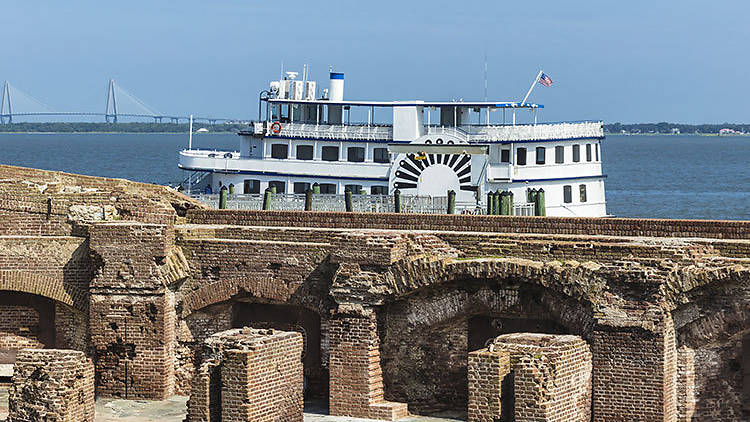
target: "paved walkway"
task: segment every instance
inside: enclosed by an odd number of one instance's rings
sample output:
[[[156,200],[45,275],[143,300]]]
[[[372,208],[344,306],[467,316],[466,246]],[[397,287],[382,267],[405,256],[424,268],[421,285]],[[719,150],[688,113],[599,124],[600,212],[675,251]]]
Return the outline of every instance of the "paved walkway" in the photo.
[[[103,399],[96,400],[96,422],[183,422],[185,417],[187,397],[175,396],[167,400],[161,401]],[[344,417],[336,417],[327,415],[325,406],[308,405],[305,410],[304,422],[367,422],[372,420]],[[430,417],[416,416],[399,420],[403,422],[451,422],[460,421],[464,419],[445,417]],[[0,421],[4,421],[7,417],[8,393],[7,385],[0,388]]]

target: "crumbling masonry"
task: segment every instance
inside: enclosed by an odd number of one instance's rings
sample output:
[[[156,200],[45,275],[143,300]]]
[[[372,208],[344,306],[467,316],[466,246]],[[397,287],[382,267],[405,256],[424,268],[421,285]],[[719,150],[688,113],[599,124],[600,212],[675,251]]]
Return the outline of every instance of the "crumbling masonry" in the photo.
[[[575,347],[590,353],[591,371],[578,371],[572,420],[615,421],[737,421],[750,419],[750,222],[335,213],[211,210],[165,188],[123,181],[0,166],[0,339],[0,358],[15,363],[14,353],[26,347],[81,350],[94,361],[96,392],[101,396],[158,399],[175,394],[189,394],[204,360],[203,342],[216,333],[246,326],[301,333],[304,397],[328,400],[330,413],[392,420],[408,414],[470,409],[476,398],[475,370],[523,372],[509,343],[495,339],[530,339],[537,333],[547,339],[575,338]],[[552,386],[538,382],[551,403],[560,398]],[[493,375],[481,389],[503,390],[502,382]],[[511,407],[501,393],[500,410]],[[551,357],[540,360],[541,369],[555,360]],[[513,396],[523,393],[516,382]],[[592,393],[585,393],[589,375]]]

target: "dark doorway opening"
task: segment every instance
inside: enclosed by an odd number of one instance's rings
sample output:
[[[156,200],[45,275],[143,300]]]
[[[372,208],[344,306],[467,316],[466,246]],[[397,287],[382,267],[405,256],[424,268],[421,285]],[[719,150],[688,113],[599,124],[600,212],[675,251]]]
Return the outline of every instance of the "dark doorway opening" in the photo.
[[[511,370],[504,378],[501,383],[501,422],[515,422],[515,394],[514,375],[514,371]]]
[[[239,328],[246,326],[256,328],[270,328],[287,331],[296,331],[302,333],[304,345],[302,358],[304,367],[305,387],[305,398],[328,399],[328,371],[322,366],[321,351],[321,323],[319,314],[312,310],[297,305],[239,302],[233,308],[232,327]]]

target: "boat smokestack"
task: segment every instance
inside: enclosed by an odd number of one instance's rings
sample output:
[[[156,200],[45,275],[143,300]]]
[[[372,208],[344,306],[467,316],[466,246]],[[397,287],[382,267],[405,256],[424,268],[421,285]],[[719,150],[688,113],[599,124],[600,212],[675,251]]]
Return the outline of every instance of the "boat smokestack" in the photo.
[[[339,72],[330,72],[329,89],[329,101],[335,102],[336,101],[343,101],[344,87],[344,74]],[[328,107],[328,120],[329,124],[342,124],[342,106],[338,105],[332,105]]]
[[[344,87],[344,74],[337,72],[330,72],[329,93],[329,97],[331,101],[343,101]]]

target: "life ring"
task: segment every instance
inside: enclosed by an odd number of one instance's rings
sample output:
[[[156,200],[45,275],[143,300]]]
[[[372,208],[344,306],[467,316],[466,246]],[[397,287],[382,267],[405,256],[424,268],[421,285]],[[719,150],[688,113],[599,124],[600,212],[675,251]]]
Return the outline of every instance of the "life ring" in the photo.
[[[271,131],[275,134],[277,134],[281,132],[282,126],[280,122],[274,122],[271,126]]]

